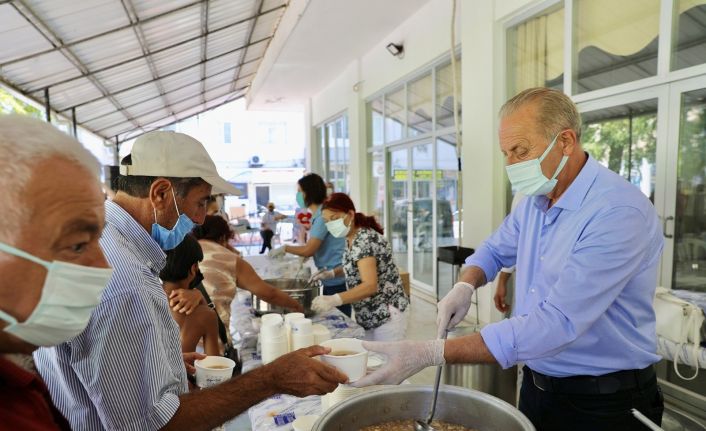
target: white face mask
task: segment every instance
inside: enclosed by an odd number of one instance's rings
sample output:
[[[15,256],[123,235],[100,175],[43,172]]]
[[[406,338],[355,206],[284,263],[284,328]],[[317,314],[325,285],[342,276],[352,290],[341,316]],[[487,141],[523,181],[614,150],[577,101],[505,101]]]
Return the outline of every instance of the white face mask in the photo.
[[[0,309],[0,319],[10,323],[3,330],[35,346],[53,346],[73,338],[84,330],[88,323],[92,312],[99,303],[101,295],[112,275],[113,268],[97,268],[57,261],[48,262],[6,244],[0,242],[0,251],[32,261],[48,269],[40,299],[33,312],[25,321],[20,323],[12,316]]]
[[[340,219],[333,220],[326,223],[327,229],[331,235],[337,238],[342,238],[347,236],[350,231],[350,226],[346,226],[343,218],[338,218]]]
[[[563,156],[551,179],[547,178],[543,173],[541,166],[541,162],[543,161],[554,146],[559,135],[556,135],[550,144],[540,157],[535,159],[525,161],[506,166],[506,171],[513,188],[522,193],[529,196],[545,195],[551,192],[555,187],[558,181],[556,178],[563,168],[568,159],[568,156]]]

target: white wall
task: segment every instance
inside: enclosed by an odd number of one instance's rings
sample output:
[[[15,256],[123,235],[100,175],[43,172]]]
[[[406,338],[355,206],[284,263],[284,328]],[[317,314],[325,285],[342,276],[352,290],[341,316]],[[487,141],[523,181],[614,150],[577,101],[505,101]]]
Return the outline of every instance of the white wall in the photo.
[[[462,49],[463,154],[464,246],[477,247],[498,226],[505,216],[505,193],[506,183],[504,163],[498,148],[497,127],[497,113],[505,98],[505,57],[504,22],[542,2],[535,0],[460,0],[457,18],[457,39]],[[348,65],[335,80],[328,84],[325,89],[311,98],[312,126],[346,110],[349,114],[352,182],[351,195],[358,205],[367,211],[367,164],[365,100],[414,74],[449,52],[451,0],[430,0],[427,4],[365,54]],[[491,303],[495,287],[491,285],[479,290],[481,321],[488,322],[502,318]],[[405,55],[403,59],[395,58],[386,51],[385,47],[389,42],[404,43]],[[357,82],[358,92],[353,88]]]

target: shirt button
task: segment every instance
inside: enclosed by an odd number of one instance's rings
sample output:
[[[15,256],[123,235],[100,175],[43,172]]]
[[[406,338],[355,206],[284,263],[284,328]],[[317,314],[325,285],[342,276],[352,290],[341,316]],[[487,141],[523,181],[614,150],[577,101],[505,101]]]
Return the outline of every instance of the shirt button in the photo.
[[[542,262],[544,260],[544,256],[541,256],[540,259]]]
[[[529,291],[532,293],[536,292],[535,291],[535,289],[533,288]]]

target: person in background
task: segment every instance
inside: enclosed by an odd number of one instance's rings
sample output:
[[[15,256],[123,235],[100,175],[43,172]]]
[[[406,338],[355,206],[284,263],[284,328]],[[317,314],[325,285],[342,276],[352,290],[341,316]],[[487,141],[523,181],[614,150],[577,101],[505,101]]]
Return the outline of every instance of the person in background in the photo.
[[[287,216],[275,211],[275,206],[273,202],[269,202],[267,205],[267,211],[263,216],[261,220],[261,228],[260,233],[263,240],[262,248],[259,254],[263,254],[267,249],[272,250],[272,240],[277,230],[277,225],[279,221],[285,219]]]
[[[289,253],[306,258],[313,256],[315,265],[320,271],[331,270],[341,266],[343,252],[345,248],[345,238],[337,238],[329,233],[322,215],[321,207],[326,197],[326,186],[322,178],[318,174],[310,173],[298,180],[297,202],[300,207],[308,209],[312,215],[312,226],[309,233],[309,238],[305,244],[300,246],[284,245],[270,252],[270,258],[277,258]],[[322,281],[324,287],[323,291],[324,295],[333,295],[346,292],[346,281],[342,274],[338,274],[336,277]],[[351,305],[345,304],[337,307],[337,308],[349,317],[351,316]]]
[[[103,194],[99,181],[100,164],[80,143],[48,123],[24,116],[0,115],[0,177],[3,199],[0,205],[3,215],[0,225],[0,346],[0,428],[4,430],[70,430],[70,425],[53,404],[46,386],[36,374],[15,364],[41,346],[52,346],[73,338],[84,329],[112,274],[98,242],[104,225]]]
[[[657,354],[656,320],[653,304],[664,241],[662,225],[653,205],[639,189],[586,154],[581,144],[581,117],[574,102],[561,91],[547,88],[529,88],[506,102],[500,112],[499,144],[506,161],[506,172],[513,187],[528,196],[469,258],[457,284],[438,304],[437,329],[439,337],[466,318],[474,291],[493,279],[501,268],[517,265],[516,296],[512,318],[488,324],[478,333],[448,340],[408,341],[392,343],[363,342],[365,349],[386,354],[387,364],[354,384],[361,386],[384,383],[397,383],[427,366],[449,363],[498,363],[503,369],[525,362],[519,408],[539,430],[611,431],[642,430],[646,429],[630,412],[634,408],[656,423],[661,423],[664,403],[653,365],[662,358]]]
[[[293,231],[293,235],[295,240],[294,242],[300,244],[305,244],[307,239],[308,232],[311,227],[311,215],[307,208],[296,207],[295,216],[295,222]]]
[[[326,393],[347,380],[346,376],[312,358],[328,351],[320,346],[303,349],[281,357],[269,364],[210,388],[188,393],[187,372],[194,373],[193,360],[206,356],[194,353],[182,354],[179,329],[170,312],[168,301],[158,276],[165,263],[164,250],[170,250],[179,245],[195,224],[204,222],[208,197],[213,193],[238,193],[235,189],[218,175],[215,165],[201,143],[185,134],[165,131],[152,131],[137,137],[130,154],[123,159],[115,199],[104,203],[106,226],[100,239],[100,244],[114,272],[84,331],[69,341],[52,348],[41,348],[33,354],[37,368],[48,386],[53,402],[69,422],[72,429],[211,430],[274,394],[285,393],[301,396]],[[69,243],[67,252],[82,255],[91,244],[90,236],[84,235],[74,244]],[[38,192],[42,203],[59,212],[55,196]],[[79,305],[85,304],[82,297],[72,293],[71,299]],[[75,173],[68,173],[61,178],[75,179]],[[84,226],[75,222],[70,227]]]
[[[205,300],[202,296],[196,306],[191,310],[183,312],[172,310],[172,316],[180,328],[182,352],[195,352],[199,341],[203,341],[203,350],[206,355],[213,356],[218,356],[223,353],[219,342],[218,325],[216,312],[207,305]],[[173,249],[166,252],[166,263],[160,274],[160,278],[163,282],[165,293],[169,296],[176,291],[193,289],[193,286],[199,282],[199,262],[203,260],[204,255],[198,242],[192,235],[187,235],[181,243]]]
[[[501,268],[498,278],[496,290],[494,297],[495,308],[502,313],[508,313],[510,310],[510,304],[507,303],[507,299],[508,285],[509,281],[516,269],[515,266],[508,268]],[[513,197],[511,205],[511,212],[514,211],[520,202],[525,196],[521,192],[517,191]]]
[[[283,307],[292,311],[299,312],[304,312],[301,304],[284,292],[268,284],[261,279],[249,263],[234,253],[227,246],[231,233],[229,226],[224,220],[217,216],[207,216],[201,226],[194,230],[195,235],[203,251],[204,256],[203,261],[199,265],[204,278],[203,285],[212,301],[222,321],[227,324],[230,322],[231,303],[236,294],[237,287],[247,290],[270,304]]]
[[[365,339],[375,341],[398,341],[405,338],[407,325],[409,304],[397,266],[393,263],[392,250],[383,233],[383,229],[374,218],[357,212],[352,201],[348,195],[341,193],[334,193],[324,202],[322,215],[329,233],[336,238],[345,238],[347,246],[343,254],[342,267],[322,271],[315,275],[314,279],[331,279],[343,273],[349,288],[346,292],[316,297],[313,302],[312,309],[318,312],[324,312],[343,304],[353,304],[356,320],[366,331]]]
[[[230,221],[228,216],[221,206],[219,200],[222,200],[222,195],[211,195],[208,201],[206,215],[217,215],[223,217],[226,221]]]

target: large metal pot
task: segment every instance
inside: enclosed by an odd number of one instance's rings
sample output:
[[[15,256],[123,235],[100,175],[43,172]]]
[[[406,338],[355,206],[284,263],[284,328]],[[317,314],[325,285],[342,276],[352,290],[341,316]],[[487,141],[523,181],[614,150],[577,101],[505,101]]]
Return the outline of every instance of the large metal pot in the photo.
[[[282,278],[278,279],[266,279],[265,282],[286,293],[300,303],[304,308],[304,314],[308,317],[315,313],[311,310],[311,305],[314,298],[319,295],[320,289],[320,282],[316,282],[309,284],[307,279]],[[282,314],[293,310],[285,310],[284,308],[272,305],[259,298],[253,294],[253,307],[257,315],[272,313],[277,313]]]
[[[424,419],[428,413],[433,389],[429,386],[411,385],[401,385],[365,392],[336,405],[326,412],[315,424],[311,431],[356,431],[363,427],[396,420],[415,419]],[[481,431],[535,431],[534,426],[521,412],[511,405],[497,398],[478,391],[452,386],[444,386],[439,389],[439,396],[435,418],[444,421],[461,425]]]

